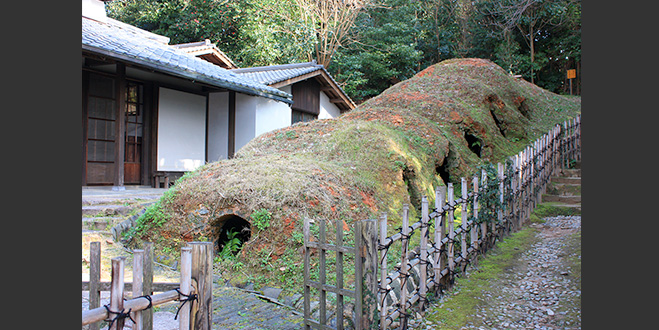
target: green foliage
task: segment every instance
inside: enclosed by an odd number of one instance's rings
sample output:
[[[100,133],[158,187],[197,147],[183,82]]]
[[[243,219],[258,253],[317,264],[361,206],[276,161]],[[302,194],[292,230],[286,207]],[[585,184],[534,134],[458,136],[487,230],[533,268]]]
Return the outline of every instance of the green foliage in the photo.
[[[484,170],[487,177],[486,183],[480,182],[479,189],[479,196],[478,200],[479,206],[479,216],[476,220],[477,223],[497,221],[498,212],[503,208],[499,197],[499,187],[500,181],[498,177],[497,169],[491,163],[487,163],[478,167],[480,173],[480,170]]]
[[[227,232],[227,239],[222,249],[218,254],[217,257],[223,260],[231,260],[235,259],[235,255],[240,249],[242,245],[242,241],[238,238],[236,236],[239,232],[231,230],[232,231]]]
[[[172,217],[164,211],[159,200],[153,204],[147,207],[144,213],[138,217],[134,226],[122,234],[125,238],[131,238],[148,236],[149,232],[162,226]]]
[[[263,208],[258,210],[251,214],[252,222],[253,225],[257,227],[260,231],[264,230],[270,227],[271,224],[270,221],[272,217],[272,213],[268,210]]]
[[[520,74],[529,81],[533,78],[538,85],[553,92],[569,92],[564,71],[577,67],[581,60],[581,3],[567,0],[538,1],[516,16],[514,9],[520,3],[512,0],[489,0],[476,2],[467,9],[462,8],[461,2],[450,0],[423,1],[403,0],[381,0],[374,6],[366,6],[351,28],[355,33],[353,42],[341,45],[333,56],[328,70],[352,99],[359,103],[380,93],[397,82],[404,80],[430,65],[451,57],[478,57],[492,60],[513,74]],[[314,59],[320,41],[315,21],[293,0],[125,0],[109,2],[106,6],[110,17],[168,37],[171,44],[194,42],[210,39],[238,65],[244,67],[302,62]],[[533,30],[533,61],[531,57],[529,30]]]

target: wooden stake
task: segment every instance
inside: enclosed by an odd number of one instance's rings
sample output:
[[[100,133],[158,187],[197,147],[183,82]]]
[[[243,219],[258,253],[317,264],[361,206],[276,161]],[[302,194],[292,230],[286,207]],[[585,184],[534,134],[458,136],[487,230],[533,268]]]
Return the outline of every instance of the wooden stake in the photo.
[[[90,242],[90,271],[89,294],[89,310],[91,310],[100,307],[100,287],[101,265],[101,249],[100,242]],[[100,330],[100,322],[96,322],[91,324],[90,325],[89,330]]]
[[[452,183],[448,183],[448,203],[449,207],[447,220],[449,233],[448,250],[448,265],[452,275],[455,268],[454,255],[454,241],[455,237],[454,228],[454,209],[455,205],[454,200],[454,189]]]
[[[380,284],[383,290],[386,289],[387,269],[387,249],[383,249],[380,254],[381,266],[381,274]],[[381,295],[379,303],[380,303],[380,330],[386,330],[387,325],[386,322],[386,316],[387,312],[386,307],[386,297],[384,291]],[[383,212],[380,219],[380,244],[383,244],[387,237],[387,213]]]
[[[142,296],[143,286],[143,262],[144,250],[140,249],[133,250],[133,273],[132,294],[133,298],[137,297]],[[133,330],[142,330],[142,311],[135,311],[132,316],[135,322],[133,326]]]
[[[343,252],[338,248],[335,253],[336,253],[336,286],[338,290],[343,290]],[[343,295],[336,293],[336,322],[337,330],[343,330]],[[342,220],[337,219],[335,227],[336,227],[336,245],[340,247],[343,246],[343,231]]]
[[[144,254],[143,257],[143,282],[142,295],[153,295],[153,242],[145,242],[143,245]],[[142,330],[153,330],[153,309],[147,309],[142,312]]]
[[[180,284],[179,292],[185,295],[189,295],[191,291],[192,261],[192,246],[181,247],[181,261]],[[190,322],[190,304],[196,302],[185,302],[180,308],[178,317],[179,319],[179,330],[189,330],[191,325]]]
[[[466,238],[467,232],[470,227],[468,210],[467,209],[467,201],[466,199],[468,194],[467,189],[467,185],[466,180],[463,176],[461,179],[461,197],[462,201],[461,220],[461,225],[462,229],[461,234],[461,251],[462,261],[463,267],[466,266],[466,262],[468,258],[467,251],[467,242]]]
[[[401,250],[402,258],[400,270],[400,282],[401,286],[400,305],[401,313],[406,313],[407,306],[407,281],[409,277],[408,263],[408,259],[409,227],[409,204],[403,204],[402,225],[402,236],[401,243],[402,245]],[[407,328],[407,319],[403,316],[400,320],[400,329],[403,330]]]
[[[308,285],[310,281],[310,249],[308,245],[310,241],[310,219],[305,217],[304,222],[303,232],[304,236],[304,319],[306,320],[310,319],[310,286]],[[305,322],[304,328],[306,330],[310,329],[310,325]],[[357,270],[356,273],[357,276]]]
[[[198,297],[196,305],[198,309],[192,313],[191,320],[193,324],[192,329],[199,330],[210,330],[212,322],[212,252],[213,242],[190,242],[189,244],[192,248],[191,258],[192,260],[191,273],[192,281],[197,282],[197,291]]]
[[[124,286],[124,263],[125,257],[118,257],[111,259],[112,266],[111,275],[112,277],[111,282],[110,311],[117,313],[123,312]],[[123,329],[124,323],[124,318],[117,318],[108,329],[111,330]],[[111,313],[108,317],[113,320],[116,315]]]
[[[429,203],[427,197],[423,195],[422,200],[422,215],[421,220],[422,222],[420,234],[420,254],[419,258],[421,263],[420,266],[420,273],[419,294],[420,298],[419,310],[422,315],[425,308],[427,292],[428,291],[427,284],[427,270],[428,256],[427,249],[428,241],[427,243],[429,215]]]
[[[436,291],[440,287],[436,284],[440,283],[441,277],[441,270],[444,265],[442,261],[442,255],[441,251],[442,247],[442,240],[445,234],[445,218],[447,217],[441,215],[442,210],[444,206],[446,197],[446,186],[441,186],[436,190],[435,205],[436,210],[439,214],[435,219],[434,242],[435,248],[434,259],[435,257],[434,274],[434,279]]]

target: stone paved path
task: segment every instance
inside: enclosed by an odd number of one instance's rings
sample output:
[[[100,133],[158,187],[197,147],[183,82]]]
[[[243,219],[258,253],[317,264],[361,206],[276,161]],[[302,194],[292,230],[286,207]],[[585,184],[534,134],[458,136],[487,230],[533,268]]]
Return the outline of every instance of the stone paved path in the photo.
[[[471,319],[462,329],[581,329],[581,296],[580,269],[571,269],[567,258],[576,258],[580,261],[580,238],[573,235],[581,230],[581,216],[559,216],[545,219],[545,224],[531,224],[539,230],[537,237],[539,241],[522,254],[520,261],[496,283],[482,293],[482,302]],[[421,322],[419,329],[442,329],[441,325]]]
[[[288,306],[284,306],[267,301],[254,294],[239,289],[234,287],[216,287],[214,288],[213,315],[212,320],[214,329],[302,329],[303,319],[301,313]]]

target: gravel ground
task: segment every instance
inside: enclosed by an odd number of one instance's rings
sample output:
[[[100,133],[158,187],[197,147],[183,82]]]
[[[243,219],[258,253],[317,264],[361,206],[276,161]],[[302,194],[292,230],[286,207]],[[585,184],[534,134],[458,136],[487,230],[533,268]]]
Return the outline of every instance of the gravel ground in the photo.
[[[537,236],[540,240],[529,250],[524,252],[512,271],[506,273],[499,282],[483,293],[482,303],[470,320],[462,329],[581,329],[581,296],[580,269],[571,269],[567,258],[581,258],[580,252],[574,253],[575,245],[580,247],[580,242],[571,235],[581,229],[581,216],[559,216],[544,219],[546,223],[530,225],[539,229]],[[417,329],[439,329],[442,327],[419,319]],[[439,305],[445,299],[451,299],[449,297],[440,298]]]

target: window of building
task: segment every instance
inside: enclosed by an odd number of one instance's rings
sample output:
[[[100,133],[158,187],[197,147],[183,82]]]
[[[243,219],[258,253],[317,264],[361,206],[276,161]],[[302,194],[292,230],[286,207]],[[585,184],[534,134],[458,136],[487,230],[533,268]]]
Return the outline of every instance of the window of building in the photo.
[[[298,122],[307,122],[313,120],[317,118],[317,115],[313,115],[308,113],[295,110],[292,110],[292,119],[291,124],[294,124]]]

